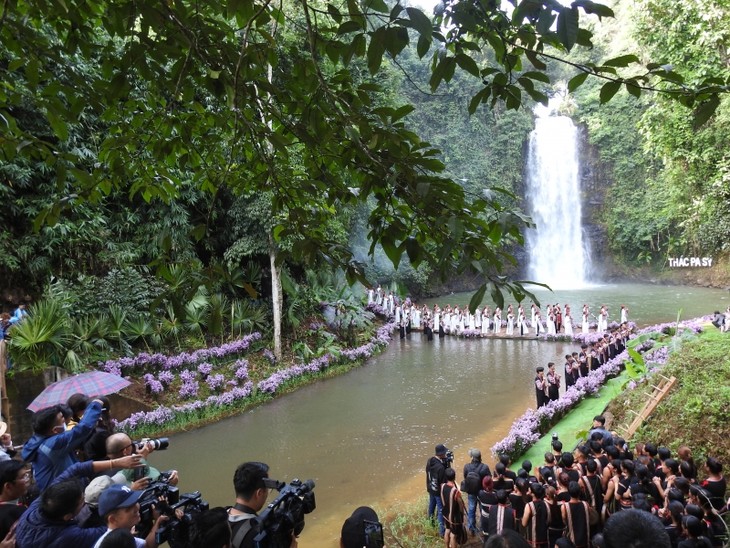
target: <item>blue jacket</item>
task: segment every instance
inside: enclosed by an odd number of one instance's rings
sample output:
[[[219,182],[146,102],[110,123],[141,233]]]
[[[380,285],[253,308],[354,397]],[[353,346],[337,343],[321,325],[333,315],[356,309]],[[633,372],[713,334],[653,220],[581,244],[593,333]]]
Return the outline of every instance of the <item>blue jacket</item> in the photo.
[[[101,413],[101,403],[92,401],[87,408],[80,423],[72,429],[56,435],[46,436],[34,434],[24,446],[22,452],[22,456],[25,461],[33,463],[33,468],[35,481],[41,491],[45,490],[55,478],[77,461],[73,452],[82,445],[94,430]]]
[[[74,520],[68,521],[51,521],[40,512],[41,497],[37,497],[21,517],[16,528],[16,548],[92,548],[96,542],[108,528],[104,526],[84,529]],[[93,461],[87,461],[74,464],[54,480],[52,484],[78,477],[90,478],[93,474]]]

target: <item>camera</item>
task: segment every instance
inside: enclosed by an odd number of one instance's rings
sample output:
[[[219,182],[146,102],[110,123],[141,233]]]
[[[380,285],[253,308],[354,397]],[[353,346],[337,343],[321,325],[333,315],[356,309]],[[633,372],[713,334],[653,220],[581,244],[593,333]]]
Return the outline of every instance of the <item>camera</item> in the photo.
[[[558,441],[559,437],[558,439],[558,435],[557,433],[553,433],[552,436],[552,441]]]
[[[445,452],[444,463],[444,464],[446,468],[450,468],[454,460],[454,455],[453,451],[449,450]]]
[[[169,446],[169,438],[164,437],[156,439],[146,438],[142,438],[141,440],[133,442],[134,447],[138,451],[142,449],[145,444],[150,444],[152,450],[166,450]]]
[[[167,541],[171,547],[180,546],[186,546],[189,539],[189,527],[193,520],[194,516],[209,509],[209,504],[202,499],[202,494],[198,491],[187,493],[179,496],[179,501],[173,504],[167,504],[161,503],[158,507],[161,512],[170,518],[159,527],[154,538],[159,546]],[[178,518],[175,511],[181,508],[183,512],[182,516]]]
[[[292,540],[292,535],[299,535],[304,527],[304,515],[312,512],[316,507],[314,492],[315,483],[311,479],[304,482],[298,479],[293,479],[288,485],[282,482],[276,482],[275,488],[280,492],[277,498],[267,506],[266,510],[258,517],[259,527],[259,532],[254,538],[254,545],[258,548],[288,548]]]
[[[169,480],[170,472],[163,472],[155,481],[150,483],[138,500],[140,507],[140,522],[137,527],[137,531],[141,534],[141,538],[145,538],[154,524],[153,507],[160,507],[166,504],[160,500],[161,497],[165,500],[167,505],[176,505],[180,500],[180,493],[178,488],[169,484]]]

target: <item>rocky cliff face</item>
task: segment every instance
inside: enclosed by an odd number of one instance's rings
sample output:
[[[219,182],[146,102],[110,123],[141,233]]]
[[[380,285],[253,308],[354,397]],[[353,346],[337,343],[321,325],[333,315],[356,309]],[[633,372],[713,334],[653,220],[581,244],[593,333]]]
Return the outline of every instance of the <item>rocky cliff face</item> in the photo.
[[[605,201],[606,190],[611,184],[609,175],[610,171],[600,160],[598,150],[588,142],[586,125],[581,124],[579,128],[580,140],[580,156],[582,207],[582,223],[585,236],[590,244],[593,272],[606,272],[607,264],[612,263],[609,250],[606,231],[600,220],[601,214]]]

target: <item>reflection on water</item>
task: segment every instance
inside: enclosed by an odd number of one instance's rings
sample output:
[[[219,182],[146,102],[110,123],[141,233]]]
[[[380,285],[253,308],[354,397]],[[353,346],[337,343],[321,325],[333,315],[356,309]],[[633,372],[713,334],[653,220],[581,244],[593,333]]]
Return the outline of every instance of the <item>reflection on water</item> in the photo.
[[[425,481],[422,471],[436,444],[443,442],[456,453],[455,467],[460,471],[467,458],[468,447],[480,447],[487,463],[492,461],[487,449],[505,435],[514,418],[535,402],[531,383],[535,367],[553,360],[562,365],[561,357],[575,346],[563,343],[540,343],[534,340],[461,340],[447,337],[429,342],[414,332],[408,340],[394,340],[387,350],[364,366],[339,377],[313,384],[244,414],[195,431],[172,436],[169,450],[151,455],[151,463],[163,469],[174,467],[180,471],[182,491],[200,490],[212,506],[233,504],[232,476],[236,466],[247,460],[263,460],[271,465],[271,476],[283,481],[315,479],[317,509],[306,518],[306,526],[298,544],[303,548],[336,546],[342,521],[359,505],[374,505],[384,508],[399,500],[412,500],[425,494]],[[631,286],[631,292],[608,286],[574,294],[563,292],[548,299],[552,302],[571,302],[576,309],[584,300],[597,306],[604,301],[616,312],[623,302],[631,309],[631,316],[644,323],[675,319],[678,307],[685,310],[683,317],[697,316],[715,308],[727,307],[727,291],[649,286]],[[448,297],[452,304],[469,302],[466,295]]]

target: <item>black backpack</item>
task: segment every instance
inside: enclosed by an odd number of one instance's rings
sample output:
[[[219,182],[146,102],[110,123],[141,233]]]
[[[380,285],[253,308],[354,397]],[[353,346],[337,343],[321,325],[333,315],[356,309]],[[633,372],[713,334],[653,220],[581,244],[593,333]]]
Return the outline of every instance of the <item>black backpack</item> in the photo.
[[[480,492],[481,488],[482,479],[476,470],[469,471],[464,480],[462,486],[462,490],[468,494],[476,496]]]

